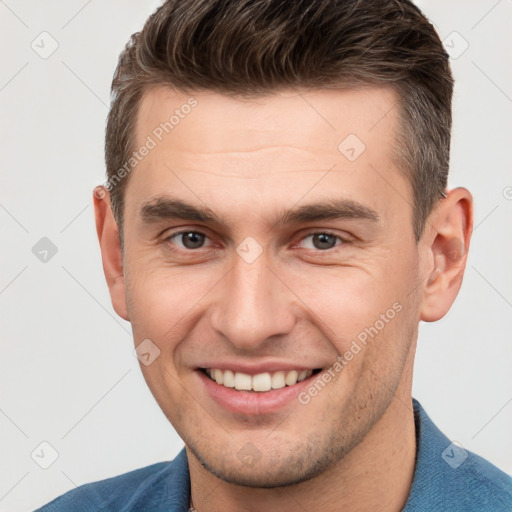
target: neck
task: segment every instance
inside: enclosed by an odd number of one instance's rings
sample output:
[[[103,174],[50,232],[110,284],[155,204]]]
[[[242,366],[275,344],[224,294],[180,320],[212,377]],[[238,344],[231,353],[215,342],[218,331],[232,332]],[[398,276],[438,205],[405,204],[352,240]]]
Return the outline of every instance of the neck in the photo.
[[[243,487],[231,484],[219,479],[207,471],[187,448],[189,463],[193,504],[197,511],[247,512],[265,510],[269,512],[278,512],[300,508],[310,511],[320,510],[324,512],[343,510],[349,512],[376,510],[387,512],[401,511],[406,502],[412,482],[415,468],[416,443],[414,419],[410,390],[400,393],[400,386],[388,409],[361,442],[344,458],[325,472],[307,481],[288,487],[268,489]]]

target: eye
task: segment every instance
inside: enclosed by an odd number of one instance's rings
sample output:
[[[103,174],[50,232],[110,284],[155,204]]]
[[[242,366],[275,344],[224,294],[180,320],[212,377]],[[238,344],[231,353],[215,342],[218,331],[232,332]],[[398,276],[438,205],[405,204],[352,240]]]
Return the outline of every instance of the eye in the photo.
[[[302,248],[311,249],[321,250],[323,251],[331,249],[338,245],[340,245],[345,242],[342,238],[338,236],[328,232],[319,232],[315,233],[312,233],[303,238],[299,244],[304,244]],[[309,242],[304,242],[309,240]],[[341,243],[336,243],[339,241]]]
[[[202,248],[207,238],[205,234],[200,232],[190,230],[192,231],[181,231],[170,236],[165,241],[171,241],[176,244],[182,248],[191,250],[196,249]]]

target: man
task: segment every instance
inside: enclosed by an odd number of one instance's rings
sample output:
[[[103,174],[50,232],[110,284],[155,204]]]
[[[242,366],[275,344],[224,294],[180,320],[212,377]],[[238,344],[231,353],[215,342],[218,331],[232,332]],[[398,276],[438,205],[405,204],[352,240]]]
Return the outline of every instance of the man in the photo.
[[[382,511],[511,511],[512,479],[488,462],[450,443],[410,394],[419,320],[433,322],[447,314],[460,289],[472,230],[472,196],[465,188],[447,189],[453,83],[448,58],[435,31],[417,8],[406,0],[322,1],[170,1],[156,11],[122,53],[113,83],[113,99],[106,132],[107,185],[94,191],[96,223],[107,282],[115,311],[131,323],[144,377],[158,404],[186,444],[179,457],[71,491],[40,510],[257,511],[307,510]]]

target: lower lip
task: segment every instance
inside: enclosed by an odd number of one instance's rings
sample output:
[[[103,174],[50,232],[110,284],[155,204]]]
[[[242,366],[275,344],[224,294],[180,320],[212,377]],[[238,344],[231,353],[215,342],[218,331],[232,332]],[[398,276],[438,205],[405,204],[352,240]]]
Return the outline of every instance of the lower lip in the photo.
[[[247,415],[259,415],[275,413],[280,411],[287,405],[296,400],[301,391],[310,386],[312,381],[316,376],[315,374],[306,379],[291,386],[286,386],[280,389],[275,389],[265,392],[243,391],[238,391],[233,388],[228,388],[219,384],[204,374],[201,370],[196,370],[207,391],[216,402],[225,409],[233,413]]]

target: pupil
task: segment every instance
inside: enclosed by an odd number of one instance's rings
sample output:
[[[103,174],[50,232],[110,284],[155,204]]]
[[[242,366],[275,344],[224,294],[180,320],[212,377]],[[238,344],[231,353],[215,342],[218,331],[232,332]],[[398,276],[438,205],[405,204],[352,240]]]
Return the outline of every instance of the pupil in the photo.
[[[334,247],[335,245],[336,240],[334,236],[329,234],[323,233],[319,234],[315,234],[313,239],[315,247],[319,249],[328,249]]]
[[[183,245],[188,248],[191,249],[197,248],[201,246],[204,242],[204,238],[202,234],[194,232],[188,232],[190,233],[183,234]]]

